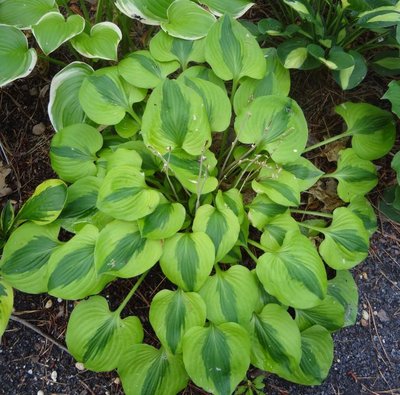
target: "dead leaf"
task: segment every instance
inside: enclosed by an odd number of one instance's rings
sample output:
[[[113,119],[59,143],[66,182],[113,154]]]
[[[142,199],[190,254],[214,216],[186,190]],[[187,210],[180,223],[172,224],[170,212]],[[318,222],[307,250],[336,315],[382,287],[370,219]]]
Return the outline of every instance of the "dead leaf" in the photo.
[[[308,209],[315,209],[319,204],[315,201],[317,200],[323,204],[322,211],[326,211],[330,212],[334,210],[334,209],[343,205],[343,202],[338,198],[337,193],[337,182],[333,179],[327,179],[325,180],[321,180],[314,186],[309,190]]]
[[[12,190],[12,189],[8,187],[6,181],[6,177],[11,173],[11,169],[2,165],[4,164],[1,161],[0,163],[0,197],[3,197],[8,195],[11,194]]]
[[[330,144],[324,148],[322,152],[322,156],[326,157],[329,162],[337,162],[339,154],[340,151],[346,148],[347,144],[347,139],[341,140],[343,139],[330,143]]]

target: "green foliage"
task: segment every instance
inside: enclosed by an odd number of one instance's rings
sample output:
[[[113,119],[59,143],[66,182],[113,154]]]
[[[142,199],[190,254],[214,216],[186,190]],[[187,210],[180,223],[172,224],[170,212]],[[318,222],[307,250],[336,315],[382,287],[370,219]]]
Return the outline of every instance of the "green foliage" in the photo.
[[[383,47],[399,49],[400,45],[398,30],[400,15],[396,1],[387,0],[369,1],[281,0],[273,0],[270,5],[272,18],[263,19],[254,27],[259,40],[275,46],[278,41],[277,52],[285,67],[306,70],[317,68],[322,65],[331,70],[334,79],[344,90],[351,89],[360,84],[367,74],[367,67],[368,51]],[[383,74],[395,75],[399,73],[398,60],[398,50],[394,55],[379,53],[370,62],[371,67]],[[284,40],[276,41],[277,36]]]
[[[372,161],[390,152],[396,132],[391,114],[366,103],[344,103],[336,109],[348,127],[344,133],[307,148],[308,126],[300,106],[288,96],[291,78],[280,59],[288,66],[321,63],[338,71],[337,63],[350,69],[351,56],[334,47],[327,56],[309,42],[305,49],[290,43],[283,48],[262,50],[250,32],[235,19],[253,5],[246,0],[208,0],[200,3],[187,0],[116,0],[116,6],[121,12],[162,28],[150,39],[149,50],[125,51],[118,62],[118,43],[126,38],[114,23],[88,20],[80,33],[81,20],[61,19],[54,2],[32,1],[31,20],[25,15],[8,17],[14,26],[31,27],[43,51],[47,54],[69,39],[77,52],[90,59],[112,60],[113,64],[74,62],[64,67],[51,81],[49,115],[56,132],[50,148],[51,165],[61,180],[45,180],[15,215],[10,203],[3,208],[0,224],[1,240],[4,245],[0,266],[0,333],[4,330],[12,305],[12,287],[27,293],[46,293],[69,300],[87,299],[79,302],[73,311],[67,329],[66,342],[73,356],[94,371],[118,370],[126,394],[175,394],[184,389],[189,380],[213,394],[249,393],[263,390],[263,376],[238,387],[251,365],[300,384],[319,385],[329,372],[333,354],[332,332],[354,323],[358,300],[356,285],[348,270],[368,256],[369,238],[376,228],[376,217],[365,196],[376,184],[376,170]],[[169,281],[150,300],[149,321],[159,339],[159,349],[143,343],[143,329],[139,318],[121,313],[149,272],[159,270]],[[328,176],[338,181],[337,192],[343,204],[331,213],[300,210],[304,203],[303,193]],[[351,147],[340,151],[336,170],[326,175],[303,154],[339,138],[352,136]],[[141,276],[116,310],[111,311],[106,300],[98,295],[110,282]],[[308,23],[319,21],[306,1],[285,1]],[[6,83],[25,73],[7,68],[2,81]],[[24,36],[17,62],[25,62],[29,54]],[[0,9],[13,10],[11,1],[0,2]],[[53,24],[58,26],[50,41],[45,40]],[[327,266],[337,271],[335,277],[328,281]],[[5,27],[20,37],[22,33],[15,27]],[[50,11],[38,14],[45,5]],[[269,24],[268,31],[281,27]],[[397,156],[393,165],[398,170]]]

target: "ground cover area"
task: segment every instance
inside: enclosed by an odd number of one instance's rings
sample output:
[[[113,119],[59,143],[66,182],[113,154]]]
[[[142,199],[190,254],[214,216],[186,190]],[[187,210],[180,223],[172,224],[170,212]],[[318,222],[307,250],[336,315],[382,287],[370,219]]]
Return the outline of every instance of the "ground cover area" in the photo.
[[[369,259],[351,271],[359,288],[360,300],[356,325],[334,333],[335,349],[334,362],[328,377],[320,387],[309,387],[293,385],[272,375],[265,375],[265,394],[349,394],[400,394],[400,227],[379,215],[379,228],[372,240]],[[83,370],[66,351],[64,339],[68,318],[75,304],[44,295],[29,295],[16,292],[15,311],[0,345],[0,394],[14,395],[43,394],[124,394],[115,372],[98,374]],[[47,115],[48,95],[51,77],[58,70],[57,66],[41,63],[29,77],[0,90],[0,205],[10,198],[19,207],[39,183],[54,176],[48,161],[48,150],[53,131]],[[348,101],[367,102],[389,109],[389,103],[380,100],[389,82],[371,73],[359,87],[346,93],[336,86],[328,72],[319,70],[292,73],[292,86],[290,96],[297,101],[305,113],[309,126],[311,143],[341,132],[344,124],[333,112],[334,105]],[[145,283],[139,289],[137,295],[130,303],[127,310],[143,319],[147,316],[151,299],[161,286],[166,287],[166,280],[157,269],[153,269]],[[375,208],[384,188],[394,180],[389,158],[379,161],[380,187],[369,196]],[[118,281],[101,292],[113,303],[118,303],[130,288],[131,281]],[[312,192],[311,199],[320,200],[328,207],[335,207],[335,199],[329,197],[330,184],[324,184]],[[336,152],[321,150],[310,155],[326,171],[331,171],[329,159]],[[145,337],[146,342],[156,344],[155,336],[147,325]],[[184,394],[204,394],[202,390],[191,384]],[[253,369],[248,375],[250,380],[264,373]],[[398,141],[393,153],[400,148]]]

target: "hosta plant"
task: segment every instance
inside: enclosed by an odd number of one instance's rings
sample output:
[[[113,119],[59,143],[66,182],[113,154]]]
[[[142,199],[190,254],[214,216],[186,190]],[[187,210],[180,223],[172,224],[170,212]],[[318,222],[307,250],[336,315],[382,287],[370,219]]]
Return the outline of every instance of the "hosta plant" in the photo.
[[[12,306],[12,287],[27,293],[45,293],[67,300],[81,300],[71,314],[65,339],[71,354],[87,368],[96,371],[118,370],[126,394],[175,394],[184,389],[190,380],[211,394],[231,394],[253,366],[300,384],[317,385],[327,376],[334,355],[331,333],[356,321],[358,290],[349,270],[367,257],[370,238],[377,222],[365,195],[377,184],[377,171],[372,161],[386,154],[394,143],[395,129],[391,114],[367,104],[345,103],[335,108],[346,124],[343,133],[307,148],[308,126],[300,106],[289,97],[290,80],[274,49],[261,50],[251,33],[229,14],[215,20],[204,38],[189,41],[160,31],[151,39],[149,50],[127,53],[117,64],[95,69],[84,62],[73,62],[54,76],[50,92],[49,115],[56,132],[49,149],[52,167],[60,178],[43,182],[15,216],[9,204],[2,213],[1,228],[6,242],[0,264],[0,329],[4,331]],[[126,314],[126,307],[140,285],[146,284],[148,271],[161,271],[167,280],[151,300],[147,323]],[[337,163],[326,174],[302,154],[344,137],[350,144],[338,154]],[[322,189],[328,178],[337,182],[338,207],[331,211],[307,211],[313,188]],[[111,310],[106,299],[98,293],[119,278],[136,280],[118,308]],[[158,347],[143,343],[143,324],[151,326],[159,341]],[[117,2],[130,5],[135,11],[142,2]]]
[[[261,20],[253,29],[259,36],[259,40],[266,40],[271,43],[271,38],[275,39],[274,46],[278,37],[281,38],[281,43],[277,46],[278,54],[286,68],[290,68],[308,70],[324,66],[331,70],[334,80],[344,89],[351,89],[358,85],[364,78],[367,72],[368,51],[375,48],[375,56],[369,63],[375,70],[384,74],[398,74],[400,69],[398,50],[400,46],[399,38],[400,4],[397,0],[344,0],[340,1],[324,0],[311,1],[307,0],[271,0],[269,12],[272,17]],[[376,51],[383,48],[387,51]]]

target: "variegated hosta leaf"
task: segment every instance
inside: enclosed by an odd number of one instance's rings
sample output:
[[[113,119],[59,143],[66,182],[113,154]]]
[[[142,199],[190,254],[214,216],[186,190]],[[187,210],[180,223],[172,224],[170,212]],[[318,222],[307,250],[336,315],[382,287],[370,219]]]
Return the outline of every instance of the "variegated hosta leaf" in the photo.
[[[33,194],[25,203],[20,210],[16,218],[17,222],[31,221],[39,225],[46,225],[56,220],[63,209],[67,198],[67,186],[63,181],[55,179],[47,180],[40,184],[35,190]]]
[[[13,204],[12,205],[11,200],[8,200],[3,207],[1,211],[0,218],[0,233],[4,236],[8,234],[12,228],[13,224],[14,226],[15,214]]]
[[[141,88],[154,88],[165,79],[166,79],[168,75],[174,72],[179,68],[179,64],[175,61],[165,62],[160,62],[154,59],[150,52],[142,50],[144,51],[137,51],[130,54],[121,61],[118,66],[118,70],[121,76],[132,85]]]
[[[185,388],[189,380],[182,359],[182,355],[175,356],[163,349],[159,350],[147,344],[136,344],[128,347],[122,355],[118,365],[118,372],[126,395],[175,395]]]
[[[368,70],[367,66],[366,61],[362,55],[356,51],[349,51],[348,53],[353,59],[353,65],[347,68],[341,70],[333,71],[333,76],[335,80],[340,86],[344,90],[348,90],[352,89],[358,85],[362,82],[366,75]]]
[[[94,296],[78,304],[73,311],[69,320],[66,335],[66,343],[70,352],[76,360],[83,363],[86,368],[95,371],[110,371],[116,368],[121,360],[121,356],[127,345],[139,343],[143,340],[143,331],[142,326],[138,317],[130,316],[122,320],[118,313],[110,311],[106,299],[100,296]]]
[[[74,182],[86,176],[93,176],[98,172],[94,161],[97,159],[96,154],[101,148],[103,144],[103,139],[101,133],[96,129],[86,124],[75,124],[64,128],[54,135],[51,143],[50,154],[51,163],[52,167],[59,177],[68,182]]]
[[[79,92],[79,100],[83,109],[90,119],[99,124],[110,125],[117,124],[122,121],[127,113],[132,114],[132,104],[142,101],[146,95],[146,90],[137,88],[129,84],[119,75],[117,66],[109,67],[98,70],[84,80]]]
[[[387,154],[394,144],[396,131],[394,121],[392,115],[388,112],[377,107],[366,103],[354,103],[348,102],[336,107],[336,111],[345,121],[347,125],[347,133],[352,136],[352,146],[358,156],[363,159],[370,160],[375,160]]]
[[[292,8],[297,12],[298,12],[301,18],[308,20],[312,19],[314,13],[311,6],[308,1],[309,0],[284,0],[284,2]]]
[[[359,297],[358,296],[358,289],[356,284],[350,271],[344,270],[336,271],[336,277],[328,281],[328,294],[335,298],[343,307],[345,312],[344,317],[344,322],[343,326],[351,326],[355,324],[357,316],[358,304]]]
[[[238,240],[240,228],[240,224],[237,217],[231,209],[227,207],[216,208],[211,205],[206,204],[197,209],[192,228],[194,232],[205,232],[213,242],[216,254],[215,260],[218,261],[224,257],[234,246]]]
[[[75,50],[85,57],[93,59],[99,59],[112,60],[116,61],[118,57],[117,53],[118,45],[122,38],[122,34],[118,26],[111,22],[101,22],[92,27],[89,34],[83,32],[71,40],[71,43]]]
[[[300,330],[304,330],[314,325],[320,325],[331,331],[337,330],[343,327],[344,325],[345,310],[342,304],[332,296],[328,294],[322,302],[316,306],[309,309],[296,309],[296,321]]]
[[[140,22],[151,25],[159,25],[163,21],[167,21],[167,10],[168,8],[174,0],[116,0],[115,4],[118,9],[123,13],[129,17],[134,19],[138,19]]]
[[[285,239],[287,233],[291,231],[299,232],[299,226],[298,224],[291,215],[289,211],[287,211],[284,213],[270,218],[264,227],[260,242],[264,246],[269,250],[274,250],[279,249],[282,245]]]
[[[183,205],[179,203],[171,203],[166,200],[158,205],[154,212],[143,218],[138,220],[138,226],[143,237],[154,240],[166,239],[173,236],[175,234],[182,228],[186,217],[186,211]]]
[[[140,169],[125,165],[110,170],[105,177],[99,191],[97,205],[98,209],[115,218],[128,221],[134,221],[147,215],[153,212],[160,202],[161,194],[156,190],[150,188],[146,185],[144,173]]]
[[[187,190],[197,195],[202,195],[207,194],[213,191],[218,187],[218,179],[209,173],[215,168],[217,162],[213,153],[208,150],[204,153],[203,159],[201,162],[201,158],[190,155],[180,149],[176,149],[174,152],[165,154],[164,157],[168,164],[168,166],[172,173]]]
[[[251,323],[251,363],[258,368],[267,371],[279,374],[283,371],[290,371],[295,369],[300,363],[302,351],[301,348],[301,337],[300,332],[295,322],[287,311],[282,307],[277,304],[268,303],[259,314],[254,314]]]
[[[338,270],[350,269],[364,260],[368,256],[369,242],[369,235],[361,219],[348,208],[337,208],[333,213],[333,218],[331,226],[319,229],[324,234],[325,238],[319,248],[319,252],[326,263],[331,267]]]
[[[150,40],[149,48],[152,56],[157,60],[161,62],[167,62],[178,61],[184,70],[190,62],[205,63],[205,58],[204,52],[205,48],[205,39],[197,40],[186,40],[170,36],[170,35],[161,30]]]
[[[104,286],[112,278],[99,278],[97,275],[94,262],[94,251],[99,232],[95,226],[91,225],[86,225],[81,231],[66,243],[52,253],[48,263],[48,293],[54,296],[69,300],[81,299],[93,294],[100,292]]]
[[[199,291],[201,296],[205,302],[207,307],[207,319],[217,325],[227,322],[236,322],[245,326],[249,324],[252,315],[258,300],[257,284],[253,275],[246,267],[239,265],[234,265],[226,271],[217,268],[215,275],[209,277]]]
[[[286,40],[277,47],[277,53],[281,61],[285,68],[290,69],[302,69],[304,70],[316,68],[321,65],[320,61],[316,59],[309,55],[307,47],[309,45],[309,41],[306,38],[296,37]]]
[[[143,163],[141,156],[135,151],[131,149],[122,147],[121,145],[118,145],[116,149],[114,148],[103,149],[99,154],[99,159],[97,162],[99,169],[99,173],[104,169],[106,173],[107,173],[114,168],[121,166],[129,166],[140,169]]]
[[[35,66],[37,59],[37,55],[34,49],[28,49],[28,41],[24,34],[18,29],[14,27],[5,25],[0,25],[0,88],[17,79],[22,78],[30,74]],[[1,14],[1,7],[5,4],[0,2],[0,16]],[[12,0],[8,2],[12,4]]]
[[[285,206],[279,205],[272,200],[265,194],[259,192],[249,206],[248,217],[252,225],[259,230],[263,230],[266,224],[274,217],[284,213],[289,209]]]
[[[32,0],[28,1],[24,0],[2,0],[0,3],[0,24],[15,26],[20,29],[24,29],[29,28],[33,25],[45,14],[52,11],[57,11],[58,8],[55,0]]]
[[[175,37],[188,40],[195,40],[200,39],[206,36],[212,26],[216,23],[216,19],[213,15],[196,3],[190,0],[175,0],[170,6],[167,11],[167,22],[161,22],[161,28],[167,33]]]
[[[351,199],[348,209],[358,216],[362,221],[366,230],[367,230],[370,236],[371,236],[376,232],[377,228],[377,217],[375,212],[371,204],[364,196],[358,196]]]
[[[338,185],[337,189],[338,195],[344,202],[350,202],[355,197],[360,195],[363,196],[373,189],[378,184],[377,171],[375,166],[371,161],[360,158],[353,149],[350,148],[340,151],[336,171],[328,175],[338,180]]]
[[[48,112],[50,120],[55,130],[58,131],[68,126],[79,123],[84,123],[86,116],[80,104],[78,96],[80,88],[84,79],[94,71],[92,67],[82,62],[72,62],[55,75],[52,80],[50,88],[50,94],[48,108]]]
[[[261,79],[265,75],[266,65],[263,53],[254,37],[250,33],[247,29],[229,15],[225,15],[212,27],[206,38],[205,56],[207,61],[211,66],[216,75],[224,80],[233,80],[237,82],[243,77],[249,77],[257,79]]]
[[[256,271],[257,275],[267,292],[276,297],[281,303],[298,308],[310,308],[320,303],[326,297],[327,281],[324,265],[311,241],[300,233],[295,231],[287,233],[281,248],[263,254],[258,260]]]
[[[94,256],[97,272],[100,274],[106,273],[117,277],[128,278],[136,276],[145,272],[157,263],[162,253],[162,245],[160,240],[148,240],[142,237],[136,223],[120,221],[116,220],[108,224],[100,233],[94,252]]]
[[[162,344],[166,348],[174,354],[181,353],[182,339],[184,334],[191,328],[195,326],[204,326],[206,319],[206,306],[203,300],[197,293],[191,292],[185,292],[179,289],[177,291],[163,290],[157,293],[151,303],[149,315],[150,322]]]
[[[50,12],[42,16],[39,21],[32,27],[32,32],[39,45],[43,52],[47,55],[55,50],[63,44],[83,31],[85,26],[85,19],[79,15],[71,15],[65,20],[63,15],[58,12]]]
[[[254,4],[250,1],[246,0],[201,0],[200,3],[205,5],[209,8],[211,12],[218,16],[221,16],[225,14],[231,14],[234,18],[238,18],[245,14]]]
[[[51,255],[60,244],[58,237],[60,227],[54,224],[41,226],[28,222],[16,229],[11,235],[4,248],[2,258],[0,262],[0,268],[3,278],[13,287],[23,292],[34,294],[42,293],[47,291],[47,278],[48,262]]]
[[[396,26],[400,21],[400,12],[398,4],[393,6],[387,6],[377,7],[369,11],[361,13],[358,17],[358,24],[364,28],[371,29],[378,29],[392,26]]]
[[[260,314],[266,305],[270,304],[274,304],[281,305],[279,301],[273,296],[267,292],[262,284],[258,278],[256,273],[256,269],[253,269],[251,272],[256,281],[258,294],[258,301],[253,313]],[[285,307],[286,309],[286,306],[282,306]]]
[[[327,376],[333,360],[333,341],[329,332],[324,328],[318,325],[315,325],[301,332],[302,350],[302,355],[299,367],[292,372],[281,372],[279,375],[288,380],[299,384],[308,385],[319,385]]]
[[[246,330],[241,326],[235,323],[222,323],[217,326],[213,324],[207,327],[192,327],[185,335],[183,341],[183,358],[186,370],[194,383],[208,392],[219,395],[231,394],[239,383],[244,378],[250,363],[250,345],[249,336]]]
[[[277,55],[275,48],[269,48],[265,50],[266,69],[267,69],[265,76],[259,80],[248,78],[243,79],[234,97],[234,105],[235,113],[238,114],[243,111],[252,101],[261,96],[276,95],[288,96],[290,88],[290,75],[288,70],[284,68]]]
[[[239,141],[246,144],[256,144],[261,148],[267,151],[275,162],[281,163],[292,162],[299,158],[306,145],[308,137],[308,130],[307,123],[301,109],[295,101],[289,98],[281,96],[270,95],[258,97],[242,112],[237,117],[235,123],[235,131]]]
[[[12,286],[10,286],[4,281],[0,279],[0,340],[7,326],[9,318],[12,312],[14,299]]]
[[[96,205],[98,191],[102,183],[100,178],[89,176],[80,179],[68,187],[67,199],[64,207],[59,217],[60,220],[63,227],[74,228],[77,224],[81,224],[86,222],[90,222],[92,217],[98,212]]]
[[[241,224],[243,223],[246,213],[244,208],[243,199],[241,192],[237,189],[232,188],[226,191],[219,190],[215,199],[216,203],[216,207],[220,210],[225,207],[226,207],[233,211],[239,222]]]
[[[177,148],[182,148],[188,153],[192,155],[200,155],[206,147],[210,146],[211,142],[210,126],[208,120],[207,113],[202,99],[194,90],[187,87],[180,81],[170,80],[166,80],[154,89],[149,99],[143,116],[142,133],[145,144],[154,147],[160,154],[165,154]]]
[[[161,269],[171,282],[177,285],[185,291],[198,291],[204,283],[211,272],[215,261],[215,251],[214,244],[207,234],[200,232],[194,232],[192,233],[178,233],[164,242],[164,249],[160,261]]]
[[[296,178],[298,182],[301,191],[305,191],[312,187],[324,173],[320,170],[310,161],[303,157],[301,157],[295,161],[285,164],[281,167],[286,171],[293,174]]]
[[[382,99],[386,99],[390,101],[392,105],[392,112],[394,112],[400,119],[400,81],[391,81],[388,86],[388,89],[382,98]]]
[[[199,78],[213,83],[218,86],[226,92],[226,88],[225,83],[222,79],[217,76],[211,68],[204,66],[200,65],[196,65],[196,66],[189,67],[189,68],[185,70],[180,74],[180,78],[188,77],[191,78]]]
[[[221,132],[225,130],[229,127],[231,119],[231,104],[225,90],[220,88],[215,84],[209,81],[199,78],[183,76],[181,80],[183,81],[185,85],[194,90],[202,98],[208,117],[210,127],[213,132]]]
[[[266,194],[271,200],[280,205],[285,206],[298,206],[300,203],[300,194],[301,190],[297,179],[293,174],[288,172],[278,165],[271,162],[268,165],[262,168],[257,179],[252,182],[252,187],[255,192]]]

